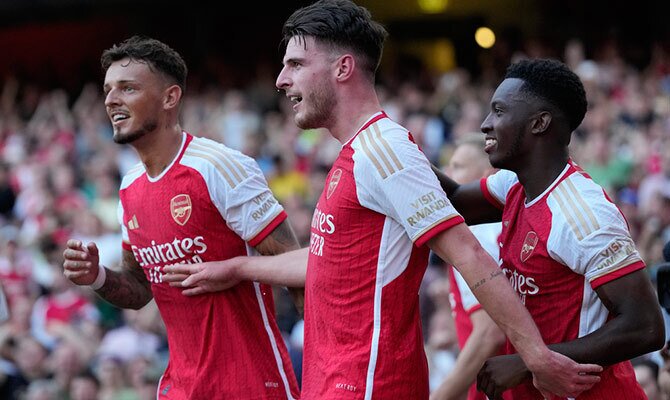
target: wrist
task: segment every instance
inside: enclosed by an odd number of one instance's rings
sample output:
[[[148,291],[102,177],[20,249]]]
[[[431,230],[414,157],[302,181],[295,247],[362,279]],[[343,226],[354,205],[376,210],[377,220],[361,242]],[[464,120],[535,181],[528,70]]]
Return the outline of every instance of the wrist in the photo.
[[[95,279],[89,286],[91,289],[95,290],[99,290],[104,284],[106,280],[106,268],[102,265],[100,265],[98,269],[98,273]]]

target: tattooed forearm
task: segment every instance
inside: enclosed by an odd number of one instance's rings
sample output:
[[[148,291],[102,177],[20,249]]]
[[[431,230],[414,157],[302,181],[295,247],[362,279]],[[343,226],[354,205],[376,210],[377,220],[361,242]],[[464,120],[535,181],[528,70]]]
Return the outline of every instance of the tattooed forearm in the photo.
[[[285,220],[270,233],[255,249],[262,255],[273,255],[282,253],[300,248],[297,238],[288,220]]]
[[[123,269],[119,272],[108,270],[105,284],[96,293],[111,304],[121,308],[140,309],[152,299],[152,294],[150,284],[146,278],[142,269],[135,260],[132,253],[124,251],[123,260]]]
[[[503,275],[502,271],[498,270],[499,271],[495,271],[490,274],[489,278],[484,278],[479,281],[475,283],[471,286],[471,290],[474,291],[491,280],[499,276]]]
[[[263,255],[274,255],[301,248],[296,236],[288,220],[285,220],[266,238],[256,247],[256,250]],[[304,303],[304,288],[287,288],[300,315],[303,315]]]

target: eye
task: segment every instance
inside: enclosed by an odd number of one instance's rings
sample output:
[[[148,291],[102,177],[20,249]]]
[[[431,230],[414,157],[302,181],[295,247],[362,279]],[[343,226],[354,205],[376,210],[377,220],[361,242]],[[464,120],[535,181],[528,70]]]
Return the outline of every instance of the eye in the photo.
[[[126,86],[123,88],[123,92],[126,93],[132,93],[136,90],[132,87],[130,86]]]
[[[496,115],[499,116],[503,113],[503,110],[501,108],[495,107],[497,108],[493,108],[495,109],[493,110]]]

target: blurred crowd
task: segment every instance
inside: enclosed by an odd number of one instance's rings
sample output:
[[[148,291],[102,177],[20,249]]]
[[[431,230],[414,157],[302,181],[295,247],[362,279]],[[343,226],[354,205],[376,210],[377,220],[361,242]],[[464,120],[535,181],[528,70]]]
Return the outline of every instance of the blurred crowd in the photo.
[[[153,399],[168,353],[163,323],[153,302],[139,311],[120,310],[98,299],[92,291],[71,285],[62,275],[62,252],[69,237],[98,243],[102,264],[117,269],[121,259],[121,237],[116,213],[120,178],[139,161],[132,148],[113,144],[100,83],[93,81],[74,94],[7,76],[0,84],[0,281],[10,302],[10,320],[0,325],[0,399]],[[645,68],[633,67],[618,53],[616,43],[608,43],[588,58],[581,42],[569,41],[560,57],[583,79],[590,108],[583,123],[572,136],[571,155],[605,190],[623,212],[652,279],[663,260],[662,248],[670,239],[670,50],[660,45],[654,46],[650,63]],[[275,90],[271,68],[259,68],[253,84],[234,86],[202,81],[187,91],[181,116],[184,129],[197,136],[209,137],[256,158],[277,198],[283,204],[302,245],[308,245],[311,215],[331,164],[341,145],[326,133],[316,130],[302,131],[294,125],[290,102]],[[427,72],[411,80],[407,74],[381,74],[379,96],[388,115],[410,129],[420,147],[435,165],[446,165],[456,140],[479,129],[495,86],[501,78],[500,71],[491,70],[474,77],[468,70],[457,69],[442,74]],[[453,364],[458,351],[449,301],[445,266],[433,256],[422,286],[422,317],[432,385],[437,385]],[[303,324],[285,289],[275,288],[278,322],[288,344],[299,380]],[[657,394],[649,399],[670,399],[670,370],[661,352],[639,360],[641,380],[647,374]],[[534,48],[515,54],[515,58],[544,56],[542,49]]]

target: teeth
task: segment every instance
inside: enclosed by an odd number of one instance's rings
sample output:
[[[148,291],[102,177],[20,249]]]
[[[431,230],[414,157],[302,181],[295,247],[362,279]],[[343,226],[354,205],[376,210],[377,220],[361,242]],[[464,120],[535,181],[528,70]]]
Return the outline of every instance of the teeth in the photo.
[[[496,144],[497,142],[497,140],[495,139],[486,139],[486,143],[485,141],[486,146],[491,146]]]
[[[127,117],[129,116],[122,114],[115,114],[112,116],[112,120],[116,122],[121,120],[129,118]]]
[[[289,96],[289,98],[293,103],[297,103],[301,101],[302,99],[302,97],[298,96]]]

